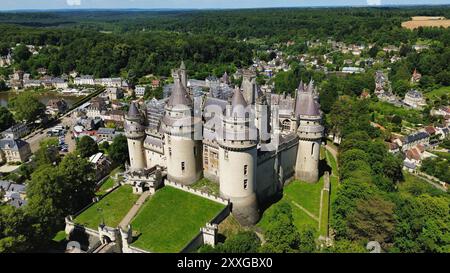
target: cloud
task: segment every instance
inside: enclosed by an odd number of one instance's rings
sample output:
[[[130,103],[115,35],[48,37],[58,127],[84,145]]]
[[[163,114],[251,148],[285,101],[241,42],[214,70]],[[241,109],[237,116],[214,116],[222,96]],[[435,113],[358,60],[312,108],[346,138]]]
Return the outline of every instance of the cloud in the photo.
[[[367,5],[376,6],[382,5],[381,4],[381,0],[367,0]]]
[[[80,6],[81,4],[81,0],[66,0],[67,5],[72,6]]]

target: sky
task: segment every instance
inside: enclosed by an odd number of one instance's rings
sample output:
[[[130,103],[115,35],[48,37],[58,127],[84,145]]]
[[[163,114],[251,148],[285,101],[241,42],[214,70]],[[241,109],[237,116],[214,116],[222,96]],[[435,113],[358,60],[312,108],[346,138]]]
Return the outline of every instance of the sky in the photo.
[[[272,7],[295,7],[328,6],[367,6],[390,5],[427,5],[450,4],[450,0],[0,0],[0,10],[42,9],[122,9],[126,8],[147,9],[174,8],[204,9],[241,8]]]

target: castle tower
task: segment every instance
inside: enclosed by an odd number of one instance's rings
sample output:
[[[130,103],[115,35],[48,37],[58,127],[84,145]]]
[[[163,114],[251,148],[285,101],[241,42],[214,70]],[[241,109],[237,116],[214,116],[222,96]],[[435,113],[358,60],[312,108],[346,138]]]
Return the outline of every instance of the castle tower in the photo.
[[[242,225],[251,225],[256,223],[259,219],[258,205],[256,194],[257,142],[256,132],[252,131],[250,124],[250,118],[246,108],[247,104],[242,94],[239,89],[235,89],[234,94],[231,100],[231,104],[227,105],[226,114],[223,118],[223,136],[219,141],[219,169],[220,193],[223,198],[229,199],[232,203],[232,212]]]
[[[243,78],[242,85],[243,95],[245,99],[248,104],[253,104],[255,103],[257,90],[255,89],[257,88],[256,83],[256,75],[253,71],[249,70],[244,70],[243,73]]]
[[[164,134],[164,152],[167,162],[168,180],[186,185],[189,185],[199,180],[202,176],[202,141],[194,139],[194,129],[197,123],[202,122],[200,118],[194,117],[193,103],[182,83],[179,77],[175,82],[175,87],[165,107],[165,114],[162,121],[162,127]]]
[[[132,170],[141,170],[146,168],[145,162],[144,151],[144,147],[145,129],[143,125],[143,118],[137,107],[133,101],[130,106],[129,110],[125,117],[125,136],[127,137],[129,153],[130,161],[130,166]]]
[[[255,108],[256,111],[255,124],[258,130],[258,136],[261,141],[261,142],[266,143],[270,141],[270,130],[271,132],[270,125],[270,108],[267,99],[266,94],[263,94],[257,98]]]
[[[302,181],[314,183],[318,181],[319,177],[320,146],[323,135],[324,128],[321,124],[322,118],[319,105],[314,98],[314,88],[312,80],[307,87],[300,85],[297,94],[295,109],[295,114],[298,120],[297,134],[299,138],[299,144],[295,169],[295,177]]]

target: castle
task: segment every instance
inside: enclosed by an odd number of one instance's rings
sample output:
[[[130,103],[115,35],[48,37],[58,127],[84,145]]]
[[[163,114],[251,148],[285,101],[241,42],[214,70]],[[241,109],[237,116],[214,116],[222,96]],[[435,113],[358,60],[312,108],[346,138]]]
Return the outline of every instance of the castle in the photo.
[[[256,74],[251,71],[244,71],[243,76],[242,88],[230,89],[227,74],[220,79],[209,79],[210,92],[198,92],[189,82],[184,62],[181,67],[173,71],[174,83],[168,98],[158,101],[154,100],[141,106],[132,103],[125,118],[125,130],[128,141],[130,163],[129,172],[139,178],[148,176],[149,170],[162,169],[169,181],[189,186],[204,177],[219,184],[221,197],[230,200],[233,214],[243,226],[255,224],[260,218],[260,206],[280,192],[287,181],[295,179],[313,183],[318,181],[320,150],[324,128],[321,124],[322,116],[317,98],[317,91],[312,81],[308,84],[300,84],[294,96],[261,91],[256,82]],[[148,187],[154,186],[154,181],[149,183]],[[146,181],[140,181],[141,186]]]

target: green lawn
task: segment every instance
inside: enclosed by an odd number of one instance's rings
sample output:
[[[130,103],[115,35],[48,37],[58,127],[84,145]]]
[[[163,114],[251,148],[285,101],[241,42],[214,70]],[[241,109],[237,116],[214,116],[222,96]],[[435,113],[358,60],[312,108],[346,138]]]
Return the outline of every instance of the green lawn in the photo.
[[[336,160],[330,151],[326,150],[326,157],[328,165],[332,168],[332,174],[329,175],[336,175],[337,177],[337,171],[338,169]]]
[[[113,178],[116,174],[123,171],[123,168],[121,167],[117,167],[117,168],[113,170],[110,174],[108,178],[100,187],[96,193],[97,196],[102,196],[107,193],[107,190],[110,189],[116,185],[117,180]]]
[[[449,96],[450,94],[450,87],[442,87],[437,89],[436,89],[430,92],[424,94],[426,98],[427,98],[434,101],[434,100],[442,98],[440,97],[445,94]]]
[[[109,177],[100,187],[98,191],[96,193],[97,196],[102,196],[107,193],[106,191],[114,186],[116,181],[111,177]]]
[[[282,201],[286,202],[291,205],[295,226],[299,229],[310,226],[316,229],[318,228],[318,222],[320,203],[320,193],[323,186],[323,178],[321,178],[319,182],[314,184],[304,182],[296,181],[293,182],[284,188]],[[266,216],[278,205],[275,204],[265,211],[260,222],[257,225],[264,230],[265,230],[269,224],[269,220]],[[315,216],[316,219],[313,218],[295,204],[297,204],[301,206]]]
[[[102,221],[102,215],[106,225],[112,227],[117,227],[120,222],[125,216],[137,200],[139,196],[132,193],[132,187],[128,185],[125,185],[118,188],[90,207],[79,215],[74,219],[75,223],[83,225],[96,230],[98,226]]]
[[[330,175],[331,191],[330,202],[324,195],[323,203],[322,222],[319,228],[319,224],[321,192],[324,184],[324,179],[322,176],[318,183],[313,184],[299,181],[294,181],[284,188],[283,197],[281,201],[291,204],[295,226],[299,229],[310,226],[316,229],[320,229],[319,234],[326,234],[326,230],[329,216],[328,212],[330,206],[336,197],[336,189],[338,186],[338,178],[334,175]],[[265,211],[260,222],[257,225],[264,230],[265,230],[269,224],[269,220],[266,216],[278,205],[275,204]],[[336,160],[328,150],[325,153],[328,165],[332,168],[332,173],[337,173],[337,165]],[[309,212],[312,216],[296,205],[298,204]]]
[[[200,180],[191,185],[191,188],[203,191],[204,192],[217,196],[220,194],[219,183],[216,183],[205,178],[204,178]]]
[[[400,194],[418,196],[422,194],[429,194],[433,196],[439,196],[448,194],[434,187],[422,179],[406,172],[404,172],[404,177],[405,181],[400,183],[399,182],[398,189],[400,193]]]
[[[65,240],[66,240],[66,235],[65,230],[62,230],[60,231],[56,234],[52,240],[55,242],[59,243]]]
[[[387,121],[387,117],[394,116],[392,115],[400,116],[402,119],[414,124],[424,123],[423,115],[422,115],[421,111],[414,109],[410,109],[396,106],[386,102],[379,101],[377,102],[370,102],[369,108],[371,111],[376,113],[375,121],[383,126],[388,127],[392,127],[393,124]]]
[[[137,239],[132,244],[133,246],[153,252],[172,253],[176,253],[182,250],[198,233],[203,226],[217,215],[225,206],[210,200],[167,186],[157,191],[141,209],[137,216],[133,220],[131,224],[134,231],[138,233]]]
[[[329,219],[329,215],[330,209],[329,211],[330,203],[329,204],[330,199],[327,191],[324,191],[323,194],[323,206],[321,218],[321,223],[319,233],[325,235],[327,234],[328,225]]]

